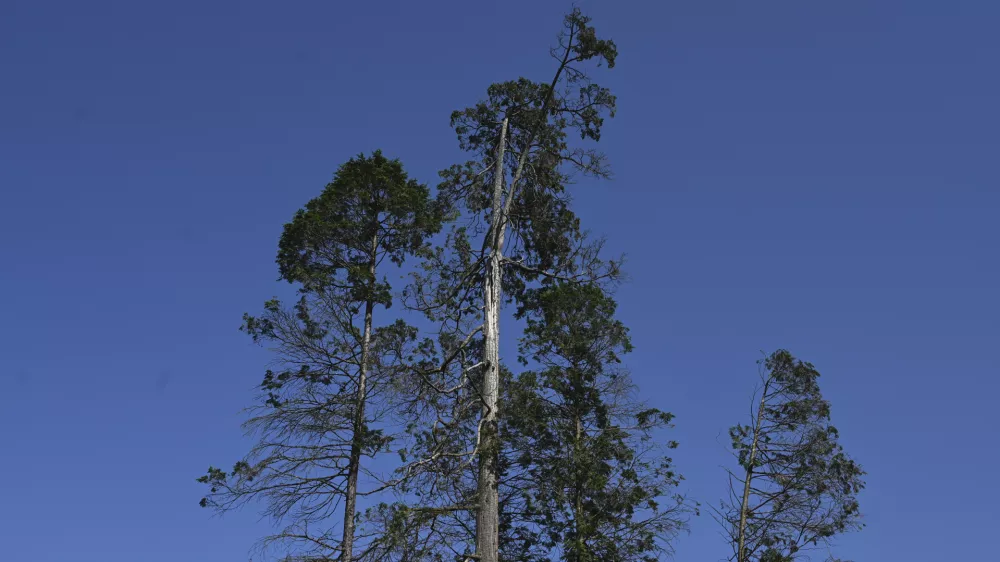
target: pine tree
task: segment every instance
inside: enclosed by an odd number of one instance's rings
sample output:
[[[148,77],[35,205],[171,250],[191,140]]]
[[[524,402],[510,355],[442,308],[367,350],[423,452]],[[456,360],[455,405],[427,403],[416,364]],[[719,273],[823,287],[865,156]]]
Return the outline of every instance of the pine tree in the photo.
[[[538,367],[519,374],[511,383],[503,434],[508,442],[501,483],[510,490],[503,496],[511,498],[502,513],[506,518],[504,560],[514,561],[621,562],[654,561],[670,551],[669,541],[684,525],[690,505],[675,491],[680,480],[666,451],[677,443],[666,440],[661,430],[670,427],[672,416],[635,399],[636,390],[620,358],[632,349],[627,328],[614,318],[616,303],[601,285],[554,282],[526,293],[520,312],[528,324],[521,342],[522,364]]]
[[[211,487],[202,504],[223,512],[256,500],[264,500],[265,513],[287,524],[281,532],[264,540],[265,544],[281,542],[300,549],[302,559],[354,561],[358,494],[373,494],[380,486],[359,492],[359,476],[365,469],[363,460],[387,449],[392,437],[387,431],[393,382],[407,365],[405,357],[416,338],[415,330],[401,321],[375,325],[376,308],[388,309],[392,302],[391,286],[378,274],[386,259],[399,265],[410,255],[425,251],[425,239],[440,229],[441,217],[425,186],[408,177],[399,161],[388,159],[378,150],[369,157],[360,156],[342,165],[320,196],[308,202],[283,229],[277,260],[281,279],[299,285],[300,300],[288,308],[275,299],[267,302],[262,316],[245,315],[242,329],[257,341],[273,346],[281,368],[267,371],[260,386],[263,396],[245,427],[257,440],[255,447],[229,473],[213,467],[199,480]],[[341,516],[340,534],[330,518]]]
[[[830,423],[830,404],[822,397],[818,384],[819,374],[811,364],[797,360],[788,351],[778,350],[760,362],[760,383],[751,412],[751,423],[734,426],[729,432],[740,470],[730,472],[730,495],[716,511],[716,518],[722,525],[733,546],[735,562],[789,562],[800,559],[811,548],[827,543],[838,534],[862,528],[857,495],[864,487],[863,470],[844,451],[838,440],[838,431]]]

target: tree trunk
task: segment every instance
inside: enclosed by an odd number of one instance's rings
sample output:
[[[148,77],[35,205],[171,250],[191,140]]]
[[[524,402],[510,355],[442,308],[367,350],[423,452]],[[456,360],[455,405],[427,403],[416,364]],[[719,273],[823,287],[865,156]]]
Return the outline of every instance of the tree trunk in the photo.
[[[501,276],[503,233],[507,218],[503,211],[504,157],[508,121],[505,117],[502,124],[494,175],[491,226],[487,241],[489,254],[483,283],[484,303],[484,325],[483,330],[484,344],[483,371],[484,375],[481,392],[483,401],[479,450],[479,474],[477,490],[478,500],[476,523],[476,552],[479,562],[498,562],[499,554],[498,458],[499,448],[498,419],[499,377],[499,316],[502,297]]]
[[[746,555],[746,528],[749,510],[749,501],[757,451],[765,399],[767,395],[769,385],[766,382],[763,388],[753,429],[751,447],[745,470],[744,488],[741,502],[738,533],[737,556],[736,562],[748,562]]]
[[[582,444],[582,422],[578,413],[575,417],[574,465],[576,472],[576,485],[574,507],[574,523],[576,534],[576,552],[574,560],[579,561],[584,559],[585,543],[581,521],[583,516],[583,506],[582,504],[584,484],[582,480],[579,467]]]
[[[365,430],[365,407],[367,387],[367,372],[369,365],[370,345],[374,304],[373,296],[369,295],[366,301],[361,355],[351,449],[349,462],[343,526],[342,553],[340,558],[341,562],[352,562],[355,525],[357,484],[361,459],[361,454]],[[378,239],[377,233],[372,238],[371,259],[369,264],[370,286],[375,287]]]

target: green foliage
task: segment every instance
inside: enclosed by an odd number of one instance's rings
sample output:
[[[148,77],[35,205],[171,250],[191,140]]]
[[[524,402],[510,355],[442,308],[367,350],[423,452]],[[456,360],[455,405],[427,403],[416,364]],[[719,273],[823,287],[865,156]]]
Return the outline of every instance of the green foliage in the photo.
[[[477,156],[477,160],[443,170],[439,191],[443,201],[462,206],[470,217],[481,216],[481,224],[489,224],[493,200],[493,168],[489,163],[495,159],[503,118],[509,121],[505,169],[511,172],[506,197],[510,199],[508,217],[512,231],[508,254],[522,261],[527,267],[510,269],[507,273],[516,273],[530,280],[538,277],[539,272],[573,269],[582,239],[579,220],[570,208],[566,188],[573,170],[602,177],[609,174],[603,156],[596,151],[572,144],[569,136],[575,132],[582,140],[599,141],[605,116],[613,116],[616,100],[609,90],[592,82],[582,65],[586,63],[614,67],[617,51],[613,41],[598,38],[588,19],[576,8],[565,19],[558,47],[551,52],[558,65],[552,81],[540,82],[523,78],[491,85],[484,100],[472,107],[453,112],[451,120],[461,148]],[[508,274],[504,287],[516,295],[523,281]]]
[[[561,560],[580,562],[657,560],[669,550],[669,540],[683,527],[688,504],[674,491],[680,480],[665,450],[675,443],[662,441],[662,430],[671,426],[672,415],[636,402],[628,373],[620,367],[621,355],[631,350],[627,327],[614,318],[616,304],[603,288],[594,284],[556,283],[528,292],[521,311],[528,325],[521,343],[522,362],[539,367],[522,373],[508,382],[507,413],[502,431],[505,436],[504,506],[505,560]]]
[[[669,415],[642,409],[619,411],[617,395],[609,405],[597,382],[615,380],[615,388],[628,389],[627,377],[610,368],[630,346],[625,328],[612,319],[614,305],[597,284],[618,277],[618,262],[601,259],[602,242],[588,240],[570,206],[568,187],[575,172],[601,177],[609,175],[603,156],[586,145],[600,139],[605,118],[614,114],[616,100],[609,90],[591,81],[586,66],[614,66],[618,52],[613,42],[598,37],[588,18],[575,9],[565,19],[557,47],[552,52],[557,68],[549,81],[524,78],[490,85],[482,102],[451,115],[460,147],[472,154],[472,160],[444,170],[438,192],[440,207],[462,216],[442,246],[432,249],[405,295],[407,306],[426,315],[436,326],[438,339],[422,344],[424,361],[408,383],[414,397],[406,408],[412,419],[402,474],[406,477],[405,489],[421,497],[407,521],[407,542],[424,544],[444,560],[461,560],[473,550],[474,508],[478,504],[477,479],[481,463],[500,458],[501,529],[505,560],[546,560],[567,543],[570,519],[556,514],[567,504],[551,490],[532,492],[548,470],[560,470],[566,464],[543,447],[552,440],[568,443],[556,416],[566,413],[545,407],[546,400],[564,393],[567,401],[578,400],[582,414],[600,435],[578,446],[597,449],[592,460],[581,452],[580,461],[595,477],[576,483],[605,498],[591,503],[592,528],[587,533],[596,542],[609,544],[620,530],[608,520],[659,520],[644,537],[667,537],[669,507],[656,512],[658,491],[670,488],[675,477],[668,465],[625,469],[627,456],[637,454],[635,442],[669,421]],[[494,367],[483,358],[484,281],[495,266],[500,269],[500,293],[506,302],[514,301],[530,326],[523,352],[527,360],[564,353],[589,366],[572,372],[543,369],[515,375],[507,370],[502,357]],[[610,338],[604,349],[587,349],[581,334],[560,316],[580,296],[593,306],[586,311],[598,324],[591,333]],[[500,371],[500,398],[497,410],[485,406],[480,394],[486,372]],[[632,553],[657,551],[646,539],[621,540]],[[503,162],[497,163],[504,121],[507,125]],[[500,417],[500,426],[481,423],[487,411]],[[597,516],[599,503],[609,510],[604,520]],[[629,417],[626,431],[616,422]],[[544,418],[557,424],[545,429]]]
[[[740,531],[740,514],[745,513],[744,533],[746,546],[740,562],[784,562],[798,559],[806,550],[826,542],[841,533],[862,528],[857,495],[864,487],[864,470],[846,454],[838,441],[839,433],[830,422],[830,403],[823,398],[818,384],[819,374],[812,364],[797,360],[786,350],[778,350],[761,362],[761,384],[751,423],[735,426],[729,430],[733,449],[741,470],[730,475],[734,484],[730,497],[716,513],[736,546]],[[743,501],[743,490],[747,490],[747,501]]]
[[[309,201],[284,228],[279,244],[277,260],[281,279],[319,290],[327,290],[332,287],[351,290],[351,299],[357,302],[372,300],[385,306],[391,305],[391,291],[385,283],[371,283],[369,268],[374,251],[400,265],[406,256],[423,250],[427,236],[439,231],[443,217],[439,209],[429,198],[429,188],[408,177],[399,161],[386,158],[381,151],[376,151],[369,157],[360,155],[342,165],[320,196]]]
[[[436,197],[378,150],[340,165],[331,182],[284,226],[276,259],[280,278],[299,287],[296,303],[267,300],[260,315],[244,315],[241,331],[274,350],[277,361],[264,374],[246,428],[255,445],[229,472],[212,466],[197,480],[209,490],[199,504],[222,513],[253,503],[282,527],[262,544],[282,544],[287,562],[327,562],[349,558],[346,537],[357,538],[356,562],[465,562],[476,557],[476,515],[494,491],[476,484],[499,478],[500,561],[509,562],[655,562],[671,554],[671,543],[695,509],[677,490],[681,481],[669,453],[678,443],[667,438],[674,416],[640,401],[622,358],[633,349],[628,328],[618,320],[612,291],[620,277],[620,261],[604,259],[602,241],[589,238],[571,207],[569,187],[577,173],[603,178],[611,174],[603,155],[592,148],[616,110],[616,96],[590,78],[587,67],[616,66],[616,43],[599,37],[590,20],[576,8],[566,16],[553,56],[556,71],[550,80],[517,79],[490,85],[482,101],[451,114],[451,125],[470,160],[443,170]],[[857,496],[864,487],[863,470],[844,451],[819,388],[817,369],[781,350],[761,361],[761,385],[749,423],[733,426],[728,433],[738,467],[730,471],[731,495],[715,513],[733,542],[736,562],[793,562],[840,533],[861,527]],[[380,265],[401,264],[411,256],[422,258],[402,301],[431,324],[432,337],[423,337],[405,321],[374,323],[375,309],[390,308],[395,297]],[[517,305],[514,314],[524,325],[516,363],[496,357],[499,321],[484,324],[484,309],[492,315],[500,303]],[[384,500],[358,513],[349,498],[361,462],[383,454],[397,466],[390,474],[372,473],[361,495]],[[493,409],[483,390],[499,374],[499,399]],[[443,242],[428,244],[446,222],[453,222]]]
[[[332,182],[288,222],[280,239],[277,260],[280,278],[299,285],[299,298],[291,307],[271,298],[260,315],[244,315],[242,329],[256,342],[271,346],[277,357],[274,368],[267,370],[259,386],[260,398],[244,428],[257,440],[248,454],[228,473],[214,467],[198,480],[210,488],[200,505],[224,512],[258,502],[264,513],[283,525],[280,531],[261,542],[298,552],[291,560],[324,560],[338,558],[343,543],[335,519],[342,514],[341,522],[356,519],[349,502],[355,495],[351,474],[357,475],[365,458],[386,452],[394,437],[390,403],[397,379],[412,359],[417,337],[416,330],[401,320],[380,326],[373,323],[374,308],[391,306],[393,289],[376,275],[377,269],[386,259],[400,265],[408,255],[426,253],[426,239],[440,229],[442,216],[423,185],[409,178],[400,164],[377,151],[368,157],[360,156],[340,166]],[[368,545],[373,537],[362,537]]]

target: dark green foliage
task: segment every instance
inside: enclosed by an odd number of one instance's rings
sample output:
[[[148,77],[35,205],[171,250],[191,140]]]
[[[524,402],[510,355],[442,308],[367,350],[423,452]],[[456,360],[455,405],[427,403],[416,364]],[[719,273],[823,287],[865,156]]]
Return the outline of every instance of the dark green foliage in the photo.
[[[452,114],[451,123],[470,161],[442,171],[437,200],[430,202],[427,188],[408,178],[399,163],[376,153],[347,161],[321,195],[310,202],[284,227],[277,259],[281,279],[300,285],[300,300],[290,308],[269,300],[261,316],[245,316],[243,329],[256,341],[275,346],[280,361],[261,381],[261,400],[247,426],[259,442],[229,473],[212,467],[200,480],[211,488],[202,505],[226,511],[251,500],[263,500],[265,513],[288,525],[272,539],[292,548],[290,560],[343,560],[335,509],[350,494],[349,473],[359,460],[392,450],[398,470],[369,479],[368,495],[391,490],[400,494],[359,514],[345,508],[345,521],[358,521],[356,560],[454,562],[496,559],[497,521],[503,562],[651,562],[670,552],[670,541],[683,526],[690,507],[676,491],[680,479],[667,452],[677,445],[664,437],[673,416],[635,400],[635,389],[620,357],[632,349],[627,328],[615,318],[616,304],[609,291],[620,277],[619,262],[602,258],[602,241],[589,239],[570,205],[569,186],[577,173],[603,178],[611,174],[602,155],[588,146],[600,140],[606,118],[615,115],[616,97],[588,77],[586,66],[616,66],[616,44],[598,36],[589,19],[575,8],[564,20],[557,47],[550,52],[557,65],[550,81],[519,79],[490,85],[482,102]],[[398,265],[410,254],[425,258],[403,300],[433,324],[434,338],[422,338],[403,321],[373,327],[372,310],[392,305],[392,288],[375,271],[385,259]],[[515,303],[526,328],[520,344],[520,373],[499,352],[500,316],[500,305]],[[442,245],[431,247],[424,243],[446,217],[456,221]]]
[[[279,278],[298,286],[298,300],[289,306],[270,299],[259,316],[244,315],[243,332],[275,350],[277,360],[259,384],[260,396],[245,427],[256,443],[229,471],[213,467],[197,480],[210,489],[200,504],[223,513],[255,501],[281,528],[262,543],[280,545],[286,562],[494,562],[651,562],[664,560],[694,507],[677,491],[680,481],[669,452],[678,444],[666,437],[674,417],[641,401],[621,358],[632,349],[628,330],[617,318],[612,290],[620,279],[620,262],[601,257],[603,242],[589,238],[571,207],[570,187],[575,175],[610,176],[604,156],[591,147],[616,109],[616,96],[591,80],[586,67],[616,66],[616,43],[598,37],[588,18],[575,8],[565,19],[553,56],[556,71],[547,82],[523,78],[490,85],[482,102],[451,114],[451,124],[470,161],[443,170],[436,200],[430,200],[428,188],[407,176],[400,163],[377,152],[345,162],[325,189],[286,224],[278,245]],[[843,532],[862,527],[857,500],[865,472],[842,450],[814,367],[781,350],[761,361],[761,383],[749,423],[729,430],[738,469],[730,470],[731,495],[715,512],[732,542],[736,562],[793,562]],[[422,337],[405,321],[374,323],[375,311],[392,306],[394,295],[381,266],[402,263],[411,255],[423,259],[402,297],[407,308],[429,320],[433,337]],[[500,329],[501,305],[513,305],[524,327],[517,364],[500,355]],[[395,464],[395,471],[377,474],[368,462],[380,454]],[[426,242],[447,221],[454,221],[445,241],[433,247]],[[362,511],[353,502],[358,495],[377,499]],[[358,471],[368,476],[358,489]]]
[[[469,108],[453,112],[451,121],[461,145],[474,159],[442,171],[438,197],[442,207],[461,213],[463,221],[454,227],[444,247],[432,251],[407,294],[407,306],[424,314],[438,326],[439,341],[425,347],[437,358],[415,378],[414,424],[405,472],[409,489],[422,495],[414,509],[399,510],[410,525],[400,543],[433,545],[430,550],[450,561],[479,549],[472,542],[476,509],[493,510],[478,497],[477,480],[494,457],[507,469],[500,476],[501,531],[504,537],[521,536],[504,544],[506,559],[521,560],[510,551],[544,536],[557,552],[564,539],[553,539],[543,525],[561,537],[567,532],[554,512],[561,504],[549,502],[548,491],[535,497],[518,491],[533,486],[527,466],[517,468],[507,462],[517,455],[511,419],[520,415],[522,399],[552,391],[553,374],[543,381],[538,372],[517,377],[505,370],[503,357],[495,366],[484,358],[484,310],[496,310],[484,286],[497,287],[490,275],[499,270],[499,299],[516,302],[523,311],[543,309],[533,298],[555,299],[561,293],[536,291],[557,282],[568,286],[583,283],[582,292],[618,275],[618,262],[600,259],[601,242],[588,240],[570,206],[568,187],[575,171],[600,177],[609,175],[603,156],[586,145],[600,139],[605,118],[614,114],[616,98],[586,75],[586,66],[614,66],[618,52],[612,41],[599,39],[588,18],[575,9],[565,19],[558,45],[551,53],[557,66],[547,82],[522,78],[489,86],[484,100]],[[640,431],[619,433],[609,427],[596,442],[602,449],[594,463],[607,462],[606,480],[591,483],[619,490],[630,477],[617,472]],[[487,406],[480,392],[486,376],[499,378],[500,397],[496,409]],[[620,419],[623,413],[594,413],[605,406],[587,404],[586,416]],[[595,315],[605,314],[609,302],[597,300]],[[481,423],[487,414],[499,417],[499,425]],[[596,521],[594,527],[608,533],[611,524]],[[522,443],[534,443],[535,436],[522,433]],[[627,349],[627,341],[616,340],[617,352]],[[553,461],[538,450],[538,463]],[[552,415],[558,413],[542,409],[530,413]],[[506,121],[506,143],[499,142]],[[612,508],[627,511],[626,502]],[[664,483],[674,477],[662,472]],[[647,545],[636,551],[655,551]],[[543,334],[531,336],[540,342]],[[534,375],[536,384],[526,383]]]
[[[840,533],[861,528],[857,494],[864,488],[863,471],[844,451],[838,441],[839,433],[830,423],[830,404],[822,397],[818,383],[819,374],[811,364],[797,360],[787,351],[779,350],[761,362],[761,384],[750,424],[734,426],[730,431],[733,449],[741,470],[730,473],[732,486],[730,497],[716,513],[732,540],[736,562],[785,562],[799,559],[806,550],[827,542]],[[745,545],[741,556],[739,549],[741,527]]]
[[[669,541],[683,525],[688,506],[675,492],[679,479],[665,450],[677,444],[665,440],[661,430],[670,427],[672,416],[636,401],[628,373],[620,366],[622,354],[632,350],[627,329],[614,317],[616,302],[598,285],[559,282],[527,293],[521,311],[528,325],[521,343],[522,363],[537,366],[510,381],[503,433],[507,442],[504,450],[505,526],[504,560],[564,560],[572,562],[653,561],[669,550]]]
[[[367,490],[356,491],[356,482],[364,460],[386,451],[394,436],[392,396],[417,344],[417,331],[400,320],[379,327],[372,322],[375,307],[392,305],[391,286],[377,278],[377,267],[387,259],[399,265],[408,255],[426,252],[425,239],[439,230],[441,217],[425,186],[407,177],[400,163],[376,152],[369,157],[360,156],[342,165],[320,196],[308,202],[283,229],[277,260],[281,278],[299,285],[300,299],[289,308],[275,299],[267,301],[260,316],[245,315],[242,330],[258,342],[272,347],[277,357],[275,368],[267,370],[260,385],[260,398],[244,428],[257,440],[251,451],[228,472],[213,468],[198,480],[210,487],[201,505],[223,512],[259,501],[265,514],[284,525],[279,532],[263,540],[264,546],[274,544],[293,553],[296,560],[338,559],[354,537],[369,549],[377,538],[351,532],[343,523],[355,520],[354,498],[384,485],[370,482]]]
[[[368,291],[374,291],[372,297],[378,304],[391,305],[391,293],[385,283],[377,283],[372,287],[368,275],[373,250],[372,241],[377,237],[379,259],[388,258],[399,265],[407,255],[422,251],[427,236],[439,231],[442,218],[438,207],[430,200],[428,187],[408,177],[399,161],[387,159],[379,150],[369,157],[359,156],[342,165],[320,196],[309,201],[284,228],[279,244],[277,260],[281,279],[302,284],[304,289],[327,290],[332,288],[352,290],[351,299],[357,302],[369,301]]]
[[[571,270],[581,264],[576,258],[583,240],[579,221],[570,208],[566,188],[573,170],[604,177],[609,173],[603,156],[594,150],[572,144],[570,136],[575,134],[582,140],[599,141],[605,116],[613,116],[616,100],[610,91],[591,81],[581,65],[588,62],[613,67],[617,56],[615,43],[598,38],[589,18],[575,10],[566,16],[558,47],[551,52],[558,64],[554,76],[549,82],[537,82],[524,78],[491,85],[487,91],[487,98],[472,107],[453,112],[451,121],[463,149],[476,155],[477,159],[445,170],[439,188],[443,201],[460,205],[477,224],[489,224],[493,203],[493,168],[489,163],[494,160],[503,118],[509,121],[505,168],[509,173],[504,201],[510,232],[506,252],[521,267],[512,267],[509,272],[532,279],[544,272]],[[515,295],[523,281],[509,275],[505,279],[505,287]]]

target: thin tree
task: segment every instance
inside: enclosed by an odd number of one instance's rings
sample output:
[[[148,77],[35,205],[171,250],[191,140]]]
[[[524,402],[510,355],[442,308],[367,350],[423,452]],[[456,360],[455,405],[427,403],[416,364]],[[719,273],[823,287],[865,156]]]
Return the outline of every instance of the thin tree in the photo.
[[[839,533],[862,528],[857,495],[864,487],[864,470],[844,452],[838,441],[838,431],[830,422],[830,404],[822,397],[818,383],[819,374],[811,364],[797,360],[787,351],[779,350],[759,362],[760,381],[751,410],[750,423],[738,425],[730,429],[732,445],[740,470],[730,472],[730,495],[715,512],[733,547],[732,561],[741,562],[788,562],[802,558],[810,549],[826,544]]]
[[[407,256],[425,251],[425,239],[440,228],[440,215],[429,197],[428,188],[407,176],[400,162],[375,151],[370,157],[360,156],[342,165],[320,196],[308,202],[283,229],[277,260],[281,279],[299,285],[300,300],[290,309],[275,299],[267,302],[262,316],[245,315],[242,329],[256,340],[274,346],[280,369],[268,370],[261,385],[262,399],[245,428],[258,439],[251,452],[228,473],[213,467],[199,480],[211,487],[202,504],[224,512],[256,499],[264,500],[266,513],[289,524],[279,534],[265,539],[266,545],[277,540],[304,545],[305,559],[354,561],[358,496],[374,494],[385,487],[372,472],[373,488],[359,492],[359,474],[367,471],[362,460],[386,449],[392,437],[386,430],[391,407],[386,398],[393,381],[407,365],[402,349],[415,340],[415,330],[398,320],[377,327],[374,319],[377,308],[388,309],[392,302],[391,286],[378,273],[387,260],[399,265]],[[340,534],[327,523],[342,503]]]

